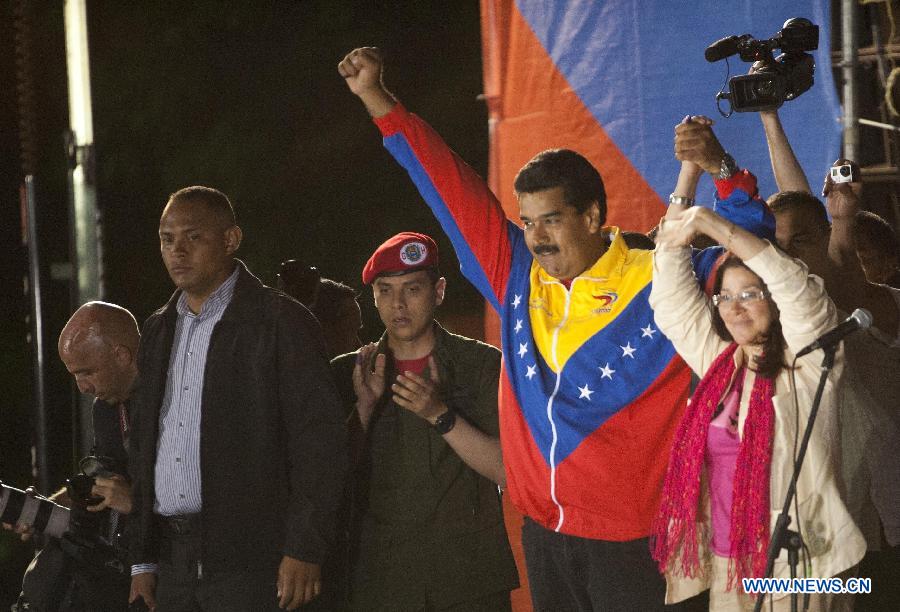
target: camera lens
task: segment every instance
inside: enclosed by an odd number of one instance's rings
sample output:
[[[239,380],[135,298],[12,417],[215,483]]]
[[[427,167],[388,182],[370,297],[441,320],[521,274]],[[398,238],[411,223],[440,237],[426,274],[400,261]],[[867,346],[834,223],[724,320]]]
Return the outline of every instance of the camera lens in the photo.
[[[103,498],[92,494],[92,488],[94,485],[94,478],[84,474],[78,474],[66,480],[68,493],[73,502],[84,506],[97,504],[103,501]]]
[[[851,169],[849,165],[844,165],[839,168],[839,171],[841,175],[841,176],[846,177],[850,176],[851,172]]]
[[[49,500],[27,494],[23,491],[6,485],[0,482],[0,517],[4,522],[13,524],[18,523],[31,526],[38,533],[43,533],[52,537],[60,537],[68,530],[69,520],[69,510]]]
[[[775,84],[774,80],[763,80],[754,84],[754,94],[759,97],[767,97],[772,96],[775,92]]]

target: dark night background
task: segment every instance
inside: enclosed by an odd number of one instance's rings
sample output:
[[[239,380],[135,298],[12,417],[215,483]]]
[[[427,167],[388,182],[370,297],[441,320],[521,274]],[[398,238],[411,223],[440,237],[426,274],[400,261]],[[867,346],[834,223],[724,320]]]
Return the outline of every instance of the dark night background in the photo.
[[[106,299],[132,309],[139,322],[168,299],[173,289],[158,255],[158,217],[170,192],[191,184],[211,185],[225,191],[233,201],[245,236],[239,255],[263,281],[273,285],[278,262],[293,257],[318,267],[322,274],[361,289],[360,268],[377,245],[396,232],[410,230],[427,232],[437,240],[450,289],[438,316],[455,331],[480,336],[483,301],[461,276],[448,242],[404,173],[382,148],[379,133],[335,69],[346,52],[360,45],[380,46],[386,54],[386,84],[413,110],[425,117],[482,176],[487,166],[487,112],[478,96],[482,90],[479,0],[436,1],[370,0],[277,0],[263,3],[89,0],[88,10],[98,202],[102,217]],[[31,347],[27,344],[29,307],[22,290],[27,256],[21,244],[21,220],[18,190],[27,168],[36,175],[49,403],[51,482],[60,483],[75,471],[74,388],[56,354],[56,336],[73,309],[66,273],[69,251],[67,166],[63,135],[69,125],[62,1],[0,0],[0,386],[0,480],[21,488],[35,481],[30,472],[33,437]],[[34,549],[0,530],[0,610],[6,610],[18,593],[22,572]],[[882,164],[885,149],[900,159],[899,139],[871,129],[861,130],[861,164]],[[861,116],[878,118],[881,92],[873,61],[859,65]],[[894,179],[874,177],[867,189],[867,205],[892,220],[896,197]],[[369,293],[363,291],[364,341],[377,338],[383,332]],[[860,13],[860,46],[871,45],[870,25],[877,9],[870,4]],[[840,50],[838,2],[833,2],[833,50]],[[17,66],[30,65],[31,81],[17,79]],[[15,43],[22,31],[29,34],[27,48]]]
[[[386,82],[409,106],[430,120],[464,158],[484,174],[487,160],[487,110],[477,98],[482,89],[478,0],[448,3],[375,0],[348,2],[313,0],[260,3],[168,2],[136,3],[88,1],[89,37],[99,205],[102,217],[106,299],[130,308],[140,322],[167,299],[173,289],[158,256],[158,217],[169,193],[189,184],[207,184],[223,190],[233,201],[245,236],[239,255],[263,281],[273,285],[280,260],[293,257],[317,266],[323,274],[361,289],[360,268],[376,246],[390,235],[403,230],[425,231],[438,241],[450,291],[440,315],[462,333],[478,334],[483,301],[461,277],[451,248],[404,173],[383,150],[377,129],[336,72],[337,62],[355,46],[372,45],[384,48],[388,69]],[[56,355],[56,336],[72,310],[68,285],[58,271],[68,260],[68,195],[63,134],[69,125],[62,2],[0,1],[0,284],[0,375],[4,397],[0,405],[0,479],[19,488],[31,483],[31,351],[26,343],[28,306],[22,294],[26,259],[20,240],[19,186],[28,157],[21,154],[20,137],[33,152],[38,195],[49,390],[52,482],[60,483],[73,472],[72,386]],[[29,4],[34,127],[23,130],[17,105],[14,35],[24,21],[15,14],[21,4]],[[33,552],[5,531],[0,534],[0,609],[6,609],[17,595],[21,572]],[[368,294],[363,293],[364,340],[377,338],[382,330]]]

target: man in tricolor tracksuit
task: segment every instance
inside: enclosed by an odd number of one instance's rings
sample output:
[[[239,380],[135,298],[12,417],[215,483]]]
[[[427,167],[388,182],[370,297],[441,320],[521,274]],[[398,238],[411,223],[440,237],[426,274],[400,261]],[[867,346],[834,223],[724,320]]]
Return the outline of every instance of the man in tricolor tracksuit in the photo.
[[[522,228],[507,219],[498,201],[479,176],[458,157],[423,120],[408,112],[381,84],[382,60],[376,48],[355,49],[339,65],[339,72],[366,107],[383,134],[385,146],[410,175],[454,245],[464,273],[500,315],[503,353],[499,400],[501,442],[510,499],[526,517],[522,537],[534,607],[538,610],[662,610],[665,586],[650,556],[647,538],[656,509],[674,430],[688,396],[690,372],[655,324],[648,302],[652,272],[651,251],[627,249],[617,227],[605,227],[606,201],[602,178],[588,161],[572,150],[553,150],[540,153],[520,170],[515,182]],[[756,193],[755,180],[747,171],[727,170],[725,162],[716,182],[719,196],[749,202]],[[699,144],[718,167],[724,153],[714,136]]]

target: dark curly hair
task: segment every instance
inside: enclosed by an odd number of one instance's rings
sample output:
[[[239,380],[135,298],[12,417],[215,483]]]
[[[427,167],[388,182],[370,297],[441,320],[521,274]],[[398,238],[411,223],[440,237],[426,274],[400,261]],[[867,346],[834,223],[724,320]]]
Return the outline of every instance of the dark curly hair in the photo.
[[[786,345],[781,326],[778,308],[770,298],[766,298],[772,313],[772,322],[764,340],[762,353],[755,361],[757,375],[771,379],[775,378],[782,369],[786,367],[784,356]],[[729,257],[718,268],[715,275],[713,294],[718,294],[721,289],[725,271],[734,268],[743,268],[758,276],[754,273],[739,259],[735,257]],[[729,342],[734,340],[727,328],[718,308],[710,300],[709,304],[711,311],[713,327],[719,337]],[[765,290],[767,285],[759,278],[760,286]]]

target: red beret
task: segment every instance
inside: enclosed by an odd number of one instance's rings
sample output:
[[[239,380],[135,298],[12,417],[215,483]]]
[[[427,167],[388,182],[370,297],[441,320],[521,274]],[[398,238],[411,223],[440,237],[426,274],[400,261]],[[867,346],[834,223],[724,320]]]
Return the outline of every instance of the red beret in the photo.
[[[430,268],[438,268],[438,251],[436,243],[427,235],[413,232],[402,232],[388,239],[377,248],[364,267],[362,274],[363,284],[370,284],[378,277],[384,275],[399,275]]]

